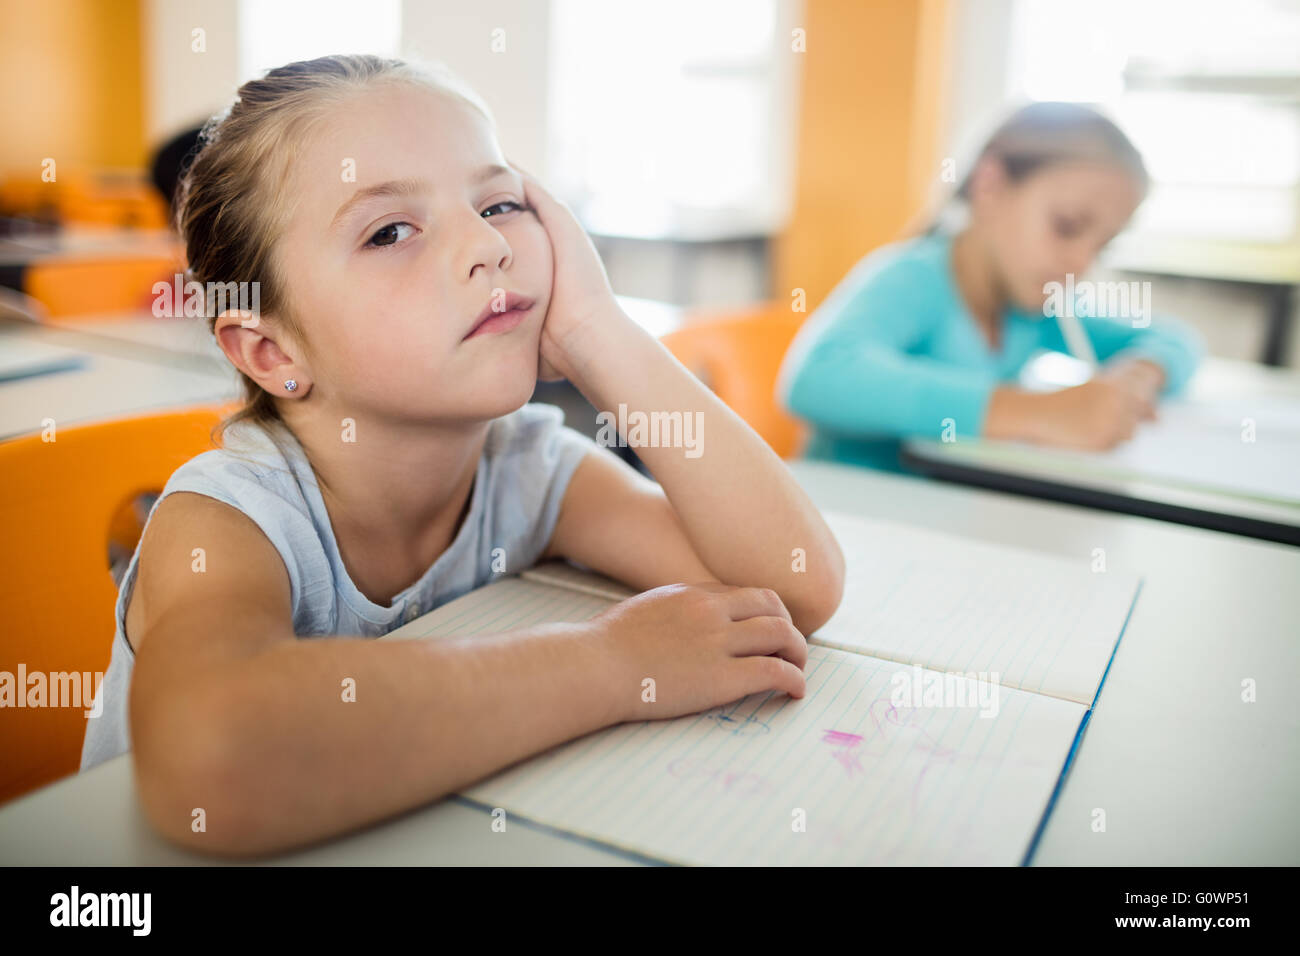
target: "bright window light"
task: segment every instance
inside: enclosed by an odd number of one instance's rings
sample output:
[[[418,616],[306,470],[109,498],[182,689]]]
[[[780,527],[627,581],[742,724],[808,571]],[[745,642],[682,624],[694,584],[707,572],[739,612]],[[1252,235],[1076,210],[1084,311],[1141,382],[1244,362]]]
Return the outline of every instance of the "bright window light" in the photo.
[[[270,69],[295,61],[342,53],[363,53],[391,56],[398,55],[401,32],[401,0],[366,0],[363,16],[353,0],[239,0],[240,84]]]
[[[773,111],[777,90],[777,0],[664,0],[651,4],[610,3],[606,0],[552,0],[552,159],[557,187],[594,233],[639,237],[724,237],[757,234],[771,230],[780,204]]]
[[[1014,21],[1009,93],[1013,99],[1078,101],[1100,105],[1125,129],[1143,155],[1152,176],[1153,189],[1134,222],[1134,231],[1231,241],[1285,242],[1300,236],[1300,4],[1290,0],[1239,0],[1231,4],[1202,0],[1018,0]]]

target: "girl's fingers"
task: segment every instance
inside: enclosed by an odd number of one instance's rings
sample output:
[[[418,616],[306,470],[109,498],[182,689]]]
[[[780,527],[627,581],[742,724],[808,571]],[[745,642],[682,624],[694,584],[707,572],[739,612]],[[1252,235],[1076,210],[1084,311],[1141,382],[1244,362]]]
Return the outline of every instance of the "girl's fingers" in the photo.
[[[1139,420],[1150,420],[1154,418],[1154,406],[1152,401],[1144,394],[1136,394],[1134,398],[1137,411],[1137,416]]]
[[[517,172],[526,180],[531,179],[535,181],[536,178],[532,174],[525,170],[517,163],[507,157],[506,160],[506,165]]]
[[[729,630],[729,649],[735,656],[742,657],[775,655],[793,664],[801,670],[806,666],[808,653],[807,642],[788,619],[771,616],[750,618],[734,624]]]
[[[739,587],[725,596],[725,605],[733,621],[739,621],[754,617],[771,616],[783,617],[787,621],[791,620],[790,614],[775,591],[767,588],[747,587]]]
[[[544,188],[538,179],[511,162],[510,165],[520,174],[525,190],[525,197],[531,205],[553,207],[558,205],[558,201]]]
[[[539,181],[520,170],[525,189],[525,199],[554,241],[558,237],[574,241],[585,240],[586,236],[571,211],[551,195]]]
[[[794,698],[802,698],[806,692],[806,682],[802,670],[788,661],[778,657],[748,657],[733,661],[737,683],[728,688],[728,695],[734,694],[736,700],[754,693],[772,690],[783,692]]]
[[[525,201],[534,208],[540,218],[545,219],[545,212],[557,205],[557,201],[547,192],[538,179],[508,158],[506,163],[513,169],[520,174],[525,190]]]

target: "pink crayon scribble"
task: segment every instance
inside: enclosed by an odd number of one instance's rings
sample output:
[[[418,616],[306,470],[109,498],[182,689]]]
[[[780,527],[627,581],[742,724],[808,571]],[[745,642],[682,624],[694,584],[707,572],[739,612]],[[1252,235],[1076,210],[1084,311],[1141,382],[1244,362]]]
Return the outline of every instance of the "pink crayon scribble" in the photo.
[[[879,698],[870,705],[869,711],[878,732],[893,727],[904,729],[916,736],[914,747],[920,750],[929,752],[940,758],[949,758],[956,752],[951,748],[943,745],[928,731],[919,726],[911,726],[912,722],[918,711],[913,708],[899,708],[888,698]]]
[[[846,746],[856,746],[863,739],[860,735],[829,729],[824,732],[823,740],[828,743]]]
[[[832,747],[832,756],[843,765],[847,773],[851,776],[854,772],[863,770],[860,763],[860,751],[857,750],[863,739],[861,735],[839,731],[827,728],[824,732],[822,740]]]

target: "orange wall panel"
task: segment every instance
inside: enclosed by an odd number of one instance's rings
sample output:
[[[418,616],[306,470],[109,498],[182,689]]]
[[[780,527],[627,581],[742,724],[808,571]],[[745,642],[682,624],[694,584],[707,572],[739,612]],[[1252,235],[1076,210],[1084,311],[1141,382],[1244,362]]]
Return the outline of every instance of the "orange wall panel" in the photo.
[[[939,139],[942,127],[948,56],[949,0],[806,0],[803,24],[807,32],[807,50],[802,56],[794,207],[790,224],[775,243],[773,296],[788,301],[793,289],[805,289],[810,312],[865,253],[896,238],[926,202],[932,182],[940,174]]]
[[[141,0],[0,0],[0,130],[0,175],[40,179],[42,159],[54,157],[58,174],[105,167],[145,167],[148,155],[144,122]]]

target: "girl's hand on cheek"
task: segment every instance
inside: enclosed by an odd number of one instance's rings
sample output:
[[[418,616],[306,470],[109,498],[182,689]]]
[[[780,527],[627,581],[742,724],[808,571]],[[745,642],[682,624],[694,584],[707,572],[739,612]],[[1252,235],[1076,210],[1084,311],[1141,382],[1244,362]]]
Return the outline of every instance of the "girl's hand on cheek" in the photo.
[[[547,192],[537,180],[515,167],[523,178],[527,203],[532,208],[548,234],[553,249],[554,271],[550,302],[542,329],[538,376],[544,380],[573,378],[574,369],[584,365],[587,357],[581,354],[584,343],[596,337],[583,335],[583,330],[620,312],[601,261],[589,238],[570,210]]]

